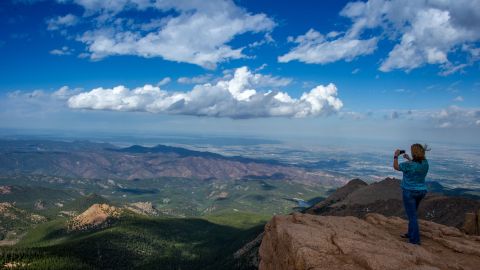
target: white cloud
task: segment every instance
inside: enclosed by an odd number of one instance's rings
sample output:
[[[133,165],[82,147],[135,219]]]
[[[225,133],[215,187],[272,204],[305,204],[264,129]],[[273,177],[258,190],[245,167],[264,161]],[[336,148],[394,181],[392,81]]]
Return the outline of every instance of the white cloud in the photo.
[[[80,93],[83,90],[80,88],[76,88],[72,89],[68,86],[63,86],[53,92],[47,92],[41,89],[37,89],[32,91],[22,91],[18,90],[10,92],[6,95],[10,98],[20,99],[27,100],[40,100],[46,101],[51,99],[56,100],[66,100],[72,96]]]
[[[63,46],[62,48],[58,49],[51,50],[49,53],[53,55],[70,55],[75,51],[67,46]]]
[[[469,127],[477,125],[477,122],[480,121],[480,109],[470,108],[464,108],[456,106],[451,106],[436,112],[429,113],[428,118],[437,124],[438,127],[446,128],[455,127]]]
[[[264,35],[264,39],[258,41],[254,41],[254,42],[249,44],[248,47],[253,48],[254,48],[262,46],[266,44],[270,44],[275,43],[275,40],[274,40],[269,32],[268,32]]]
[[[441,68],[440,75],[447,75],[460,71],[467,66],[478,60],[479,51],[474,46],[480,39],[480,0],[391,0],[370,0],[366,2],[352,2],[347,4],[339,14],[353,21],[350,27],[343,35],[335,32],[328,33],[326,39],[318,32],[311,30],[304,35],[293,39],[299,45],[283,56],[279,57],[279,62],[287,62],[293,60],[297,60],[308,63],[318,63],[323,64],[341,60],[349,61],[359,56],[372,53],[375,49],[378,40],[387,38],[393,41],[399,40],[378,68],[385,73],[397,69],[408,71],[428,64],[437,65]],[[453,54],[464,55],[469,59],[463,63],[452,63],[448,56]],[[372,30],[380,30],[380,34],[376,37],[371,37]]]
[[[398,119],[403,121],[407,120],[422,124],[425,128],[447,128],[451,129],[464,128],[476,128],[480,120],[480,108],[468,108],[457,106],[451,106],[446,108],[424,110],[420,109],[398,110],[381,110],[371,111],[366,114],[359,112],[342,110],[339,114],[342,118],[350,118],[356,120],[368,118],[375,121],[381,119],[389,121]]]
[[[10,98],[15,98],[30,99],[34,99],[41,98],[46,96],[46,93],[42,90],[39,89],[28,92],[18,90],[11,92],[10,92],[6,95]]]
[[[147,58],[154,57],[161,57],[167,60],[195,64],[208,69],[214,69],[218,63],[246,57],[243,52],[243,47],[235,48],[227,44],[240,34],[266,32],[264,40],[270,42],[272,37],[267,33],[275,27],[275,22],[264,14],[253,14],[238,6],[232,0],[213,0],[209,1],[133,0],[105,1],[95,0],[74,0],[73,2],[85,8],[85,16],[93,16],[92,28],[79,36],[77,40],[84,43],[91,59],[97,60],[114,55],[134,55]],[[121,11],[131,9],[141,12],[147,9],[158,11],[159,17],[153,19],[149,22],[138,22],[133,19],[121,18]],[[165,12],[174,11],[172,15],[164,16]]]
[[[256,72],[260,71],[264,69],[269,65],[265,63],[263,64],[257,68],[256,67],[255,72]]]
[[[448,122],[444,122],[442,123],[437,127],[442,128],[448,128],[452,127],[452,123]]]
[[[73,2],[81,6],[85,9],[86,15],[91,15],[97,13],[106,13],[112,15],[114,15],[126,9],[136,9],[143,10],[147,8],[152,6],[152,1],[148,0],[57,0],[57,2]],[[168,1],[157,1],[160,2],[170,2]]]
[[[156,85],[160,87],[161,86],[163,86],[171,82],[171,78],[170,77],[166,77],[164,78],[157,83]]]
[[[236,70],[232,79],[219,81],[215,84],[195,85],[192,90],[187,92],[171,92],[163,90],[157,86],[147,85],[133,89],[129,89],[123,86],[118,86],[110,89],[106,88],[98,88],[72,96],[68,101],[68,106],[73,109],[112,110],[117,111],[144,111],[154,113],[176,114],[217,117],[242,118],[273,117],[301,117],[327,115],[339,111],[343,105],[342,101],[337,97],[337,89],[334,84],[320,85],[308,92],[302,94],[300,98],[292,98],[287,93],[275,91],[259,92],[254,87],[260,83],[264,75],[254,74],[245,67]]]
[[[51,97],[56,98],[54,99],[66,100],[72,96],[82,91],[82,89],[78,88],[72,89],[69,87],[67,86],[63,86],[51,94]]]
[[[201,75],[192,77],[181,77],[177,79],[177,82],[183,84],[203,84],[209,82],[213,80],[213,75],[211,74],[205,74]]]
[[[465,99],[461,96],[458,96],[454,98],[453,101],[458,102],[463,102],[464,100]]]
[[[348,119],[357,120],[361,120],[365,119],[370,116],[371,112],[367,113],[352,111],[342,111],[338,114],[341,119]]]
[[[47,20],[47,30],[52,31],[61,29],[64,27],[68,27],[76,25],[79,21],[78,17],[72,14],[68,14],[64,16],[60,16]]]
[[[243,67],[235,70],[235,76],[244,78],[249,81],[247,82],[254,87],[259,88],[273,88],[284,87],[290,84],[293,80],[290,78],[268,75],[264,75],[255,72],[261,71],[266,66],[265,64],[254,70],[254,73],[250,72],[247,67]],[[205,74],[197,76],[191,77],[181,77],[177,79],[177,82],[183,84],[198,84],[213,83],[217,83],[222,80],[225,80],[233,78],[233,70],[223,70],[224,75],[223,78],[214,78],[213,74]]]
[[[380,66],[380,71],[389,71],[395,69],[402,69],[409,70],[417,68],[425,64],[440,64],[444,70],[442,74],[447,75],[455,72],[464,66],[452,67],[447,55],[452,51],[454,51],[456,46],[460,46],[466,42],[472,42],[480,38],[479,34],[473,32],[474,30],[455,24],[452,17],[451,6],[447,6],[446,9],[436,8],[426,5],[417,11],[414,17],[408,20],[409,25],[402,34],[401,42],[395,46],[386,59]]]
[[[278,57],[278,61],[284,63],[296,60],[307,63],[322,64],[331,63],[340,60],[351,61],[361,55],[371,54],[376,49],[377,43],[377,38],[373,38],[365,40],[356,39],[349,36],[344,36],[334,40],[327,39],[320,33],[312,29],[311,29],[304,35],[298,36],[293,42],[297,43],[298,45],[285,55]]]

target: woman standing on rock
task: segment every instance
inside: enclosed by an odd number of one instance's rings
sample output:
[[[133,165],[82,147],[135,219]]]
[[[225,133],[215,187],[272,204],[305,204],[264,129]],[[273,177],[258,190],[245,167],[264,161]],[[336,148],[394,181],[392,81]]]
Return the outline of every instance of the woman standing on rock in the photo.
[[[403,192],[403,200],[405,211],[409,219],[408,232],[401,237],[408,238],[410,243],[420,245],[420,237],[417,213],[418,207],[421,201],[425,196],[427,192],[425,181],[425,178],[428,172],[429,167],[428,162],[425,156],[425,152],[429,150],[426,145],[424,147],[420,144],[413,144],[411,147],[412,158],[402,150],[396,150],[394,154],[394,160],[393,165],[394,169],[403,172],[403,177],[401,185]],[[398,157],[402,154],[407,161],[398,164]]]

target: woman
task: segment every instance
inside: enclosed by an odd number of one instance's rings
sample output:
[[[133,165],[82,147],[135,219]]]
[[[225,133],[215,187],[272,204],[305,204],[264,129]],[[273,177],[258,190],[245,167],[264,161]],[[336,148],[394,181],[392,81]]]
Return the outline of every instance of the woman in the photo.
[[[426,145],[424,147],[420,144],[412,144],[411,149],[412,158],[411,159],[407,153],[402,156],[408,161],[398,164],[398,156],[402,153],[397,149],[394,154],[394,161],[393,165],[394,169],[403,172],[403,177],[401,185],[403,192],[403,200],[405,211],[409,220],[408,229],[408,233],[401,237],[408,238],[410,243],[420,245],[420,238],[417,214],[418,207],[421,201],[426,196],[427,190],[425,180],[429,167],[427,159],[425,157],[425,152],[429,150]]]

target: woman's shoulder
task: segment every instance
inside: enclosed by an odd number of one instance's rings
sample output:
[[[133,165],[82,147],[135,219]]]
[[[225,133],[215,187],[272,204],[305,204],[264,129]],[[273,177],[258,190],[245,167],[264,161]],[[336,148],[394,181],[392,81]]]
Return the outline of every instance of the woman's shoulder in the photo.
[[[422,160],[421,166],[422,164],[423,166],[428,168],[429,166],[428,160],[426,159]]]

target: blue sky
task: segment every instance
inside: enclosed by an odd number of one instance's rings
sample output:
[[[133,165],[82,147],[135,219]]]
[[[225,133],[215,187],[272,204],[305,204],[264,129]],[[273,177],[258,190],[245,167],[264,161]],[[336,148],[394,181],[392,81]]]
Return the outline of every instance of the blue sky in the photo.
[[[113,1],[87,0],[8,0],[0,2],[0,128],[33,130],[98,131],[145,133],[181,132],[197,134],[224,134],[301,138],[329,137],[394,139],[455,141],[474,144],[480,132],[480,78],[479,73],[480,41],[480,1],[396,1],[372,0],[364,2],[335,1],[216,1],[123,0]]]

